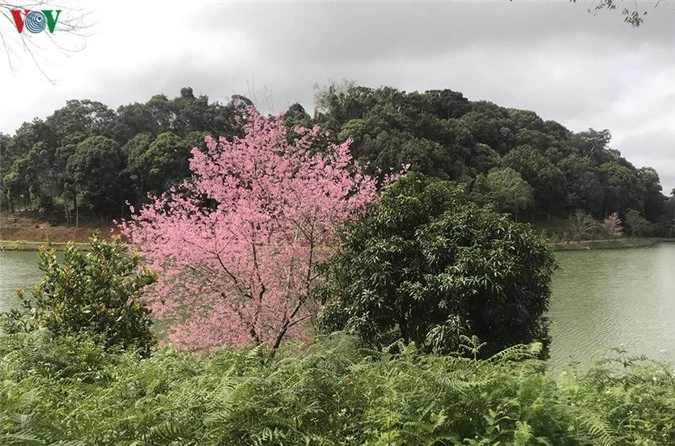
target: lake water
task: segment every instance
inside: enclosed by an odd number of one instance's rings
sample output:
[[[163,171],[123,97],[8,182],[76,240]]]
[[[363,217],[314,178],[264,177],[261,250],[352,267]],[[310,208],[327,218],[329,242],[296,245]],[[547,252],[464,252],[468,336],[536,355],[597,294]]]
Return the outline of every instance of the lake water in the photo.
[[[551,368],[558,369],[569,361],[587,364],[593,355],[621,345],[630,353],[641,354],[675,363],[675,243],[665,243],[653,247],[629,249],[555,252],[561,267],[555,274],[549,317],[552,321]],[[30,289],[42,277],[37,267],[37,252],[0,252],[0,311],[5,311],[17,304],[15,289],[22,288]]]
[[[0,312],[6,311],[16,306],[18,300],[16,296],[16,290],[21,289],[25,289],[28,293],[41,278],[41,273],[38,268],[38,256],[37,252],[4,251],[0,251]]]
[[[587,363],[592,355],[599,350],[622,346],[628,353],[637,355],[644,354],[653,359],[663,359],[675,364],[675,243],[663,243],[652,247],[628,249],[555,252],[561,267],[554,275],[553,292],[549,316],[552,321],[551,363],[555,369],[569,360]]]

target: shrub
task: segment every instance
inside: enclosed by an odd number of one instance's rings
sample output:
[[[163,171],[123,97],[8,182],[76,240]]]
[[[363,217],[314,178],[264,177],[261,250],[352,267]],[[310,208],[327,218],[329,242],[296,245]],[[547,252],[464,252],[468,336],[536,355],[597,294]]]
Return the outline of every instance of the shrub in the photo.
[[[2,327],[9,332],[29,332],[45,327],[56,336],[87,334],[95,337],[108,348],[117,347],[135,349],[146,357],[157,340],[151,331],[152,322],[149,309],[140,299],[146,287],[154,282],[155,274],[140,266],[139,255],[130,255],[127,248],[118,238],[108,244],[95,235],[91,238],[87,251],[81,250],[71,243],[65,248],[63,264],[59,264],[54,250],[41,249],[39,253],[39,268],[46,275],[28,298],[22,290],[18,293],[24,310],[15,309],[2,316]]]
[[[499,214],[488,208],[482,209],[468,200],[461,186],[445,181],[435,181],[417,173],[409,176],[388,187],[368,215],[352,225],[341,249],[324,267],[326,281],[319,295],[327,304],[320,318],[321,326],[327,331],[348,329],[355,332],[372,345],[382,347],[400,338],[405,342],[414,341],[418,347],[429,350],[438,340],[427,342],[429,331],[442,332],[446,351],[458,348],[460,335],[474,334],[487,344],[483,354],[492,354],[511,345],[540,341],[548,345],[546,310],[549,304],[551,275],[555,267],[555,261],[544,239],[534,234],[530,227],[510,220],[506,214]]]

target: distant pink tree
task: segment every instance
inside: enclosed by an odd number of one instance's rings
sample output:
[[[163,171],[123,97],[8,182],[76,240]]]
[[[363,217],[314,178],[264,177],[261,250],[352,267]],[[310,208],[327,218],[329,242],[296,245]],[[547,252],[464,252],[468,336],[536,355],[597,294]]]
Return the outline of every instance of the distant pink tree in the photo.
[[[250,344],[267,343],[277,348],[284,338],[301,339],[306,338],[308,321],[318,310],[318,304],[310,298],[318,277],[315,266],[337,242],[337,229],[367,204],[376,200],[376,180],[352,162],[348,142],[314,153],[310,149],[319,136],[319,129],[296,128],[296,141],[289,143],[282,117],[266,118],[250,107],[241,121],[245,135],[232,140],[207,138],[207,152],[193,149],[190,164],[192,179],[161,197],[155,197],[130,219],[119,223],[120,229],[160,275],[152,300],[154,315],[170,323],[169,339],[179,349],[207,349],[224,344]]]
[[[611,214],[603,220],[602,226],[609,235],[614,236],[621,236],[623,232],[622,222],[618,214],[616,212]]]

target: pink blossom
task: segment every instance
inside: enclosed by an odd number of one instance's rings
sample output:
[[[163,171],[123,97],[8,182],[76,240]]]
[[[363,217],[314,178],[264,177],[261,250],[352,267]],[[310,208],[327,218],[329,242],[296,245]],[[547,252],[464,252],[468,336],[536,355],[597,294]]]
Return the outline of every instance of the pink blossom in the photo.
[[[182,186],[189,194],[181,194],[175,189],[161,197],[155,197],[130,219],[119,224],[121,230],[160,275],[153,293],[149,296],[155,316],[170,323],[169,340],[181,349],[208,349],[224,344],[240,345],[265,342],[277,347],[282,339],[307,339],[309,319],[319,310],[319,305],[310,298],[319,278],[314,268],[338,242],[338,229],[367,204],[377,199],[376,180],[354,164],[349,151],[349,142],[331,146],[317,154],[311,152],[312,142],[319,135],[319,129],[298,129],[296,142],[289,144],[282,117],[266,118],[250,107],[241,119],[246,134],[231,141],[206,137],[207,152],[194,148],[190,162],[192,178]],[[215,205],[208,208],[206,199]]]

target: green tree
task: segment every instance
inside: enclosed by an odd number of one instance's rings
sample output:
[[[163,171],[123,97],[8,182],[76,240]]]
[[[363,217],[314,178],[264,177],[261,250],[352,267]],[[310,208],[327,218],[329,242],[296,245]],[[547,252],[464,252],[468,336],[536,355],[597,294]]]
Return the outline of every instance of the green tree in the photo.
[[[472,149],[466,161],[469,174],[474,177],[481,173],[487,173],[492,169],[501,165],[501,156],[488,145],[481,143],[477,143]]]
[[[665,205],[664,217],[666,229],[666,237],[671,237],[675,236],[675,188],[672,189],[670,198],[666,201]]]
[[[3,200],[7,200],[8,204],[7,206],[13,213],[16,209],[20,209],[20,206],[27,207],[28,187],[20,171],[21,169],[22,160],[17,160],[11,168],[10,171],[2,176],[3,195],[2,196]]]
[[[10,189],[6,183],[5,178],[5,172],[0,172],[0,211],[4,211],[9,210],[14,213],[14,205],[12,201],[12,194],[10,193]],[[7,156],[8,144],[11,140],[10,136],[0,132],[0,160],[5,160]],[[11,184],[11,176],[9,180]]]
[[[517,171],[532,189],[534,205],[529,205],[534,220],[540,215],[564,215],[581,208],[600,220],[613,211],[623,215],[628,208],[639,210],[650,221],[667,232],[668,219],[658,177],[652,168],[637,169],[610,146],[610,130],[593,130],[573,133],[557,122],[543,120],[533,111],[502,107],[487,101],[470,102],[459,92],[445,89],[407,92],[391,87],[371,88],[347,82],[340,85],[333,84],[318,91],[314,118],[299,104],[293,104],[284,118],[288,129],[300,124],[310,127],[318,123],[331,132],[317,137],[314,150],[320,151],[332,143],[353,139],[350,149],[357,161],[369,164],[368,174],[385,173],[404,164],[411,164],[412,169],[435,177],[471,184],[476,177],[498,167],[509,167]],[[159,192],[181,180],[192,147],[204,148],[204,135],[222,136],[229,140],[236,136],[243,136],[241,124],[234,119],[235,110],[241,111],[252,103],[248,98],[235,94],[227,104],[211,103],[206,95],[199,96],[188,86],[172,99],[162,94],[153,96],[148,102],[123,105],[115,112],[97,101],[72,100],[43,121],[38,119],[21,126],[12,138],[3,137],[0,148],[4,170],[0,179],[0,205],[10,209],[38,209],[55,213],[62,205],[68,219],[71,207],[78,208],[77,200],[100,215],[121,210],[121,202],[128,197],[138,204],[144,200],[147,192]],[[85,193],[73,167],[67,168],[69,158],[84,141],[94,136],[113,139],[122,150],[121,162],[113,155],[112,162],[100,161],[102,179]],[[501,200],[496,200],[497,207],[518,214],[523,208],[511,204],[505,209]]]
[[[444,119],[459,118],[471,110],[471,104],[467,98],[465,98],[461,92],[457,92],[447,89],[441,90],[426,90],[422,96],[423,100],[429,104],[429,111],[434,114],[439,118]]]
[[[12,139],[9,135],[0,132],[0,156],[3,160],[8,154],[7,152],[8,150],[8,145]]]
[[[296,103],[291,105],[284,115],[284,122],[287,129],[292,136],[291,130],[298,126],[309,128],[313,127],[312,126],[312,121],[311,117],[299,103]]]
[[[78,201],[74,207],[79,207],[80,203],[97,213],[110,212],[121,208],[126,194],[128,182],[122,175],[126,161],[122,150],[114,140],[101,136],[92,136],[78,144],[72,156],[68,159],[67,168],[67,173],[72,183],[71,187],[75,192],[75,197]]]
[[[30,192],[32,188],[34,193],[37,189],[34,183],[39,177],[36,165],[38,161],[36,154],[29,155],[35,144],[42,143],[44,147],[54,148],[58,146],[57,138],[50,126],[43,121],[36,118],[31,122],[22,124],[11,139],[2,144],[2,158],[0,162],[2,166],[2,187],[10,208],[21,206],[25,209],[32,208],[33,197]],[[39,201],[39,198],[34,201]]]
[[[642,201],[644,205],[645,217],[651,222],[657,222],[666,212],[665,204],[667,199],[662,193],[662,188],[659,176],[656,170],[651,167],[643,167],[636,173],[644,191]]]
[[[171,101],[171,105],[176,117],[172,124],[171,131],[177,135],[184,137],[189,133],[193,131],[204,131],[209,129],[209,111],[208,97],[203,95],[196,98],[191,87],[185,87],[180,90],[180,95]]]
[[[566,203],[573,209],[582,209],[597,215],[602,215],[601,208],[604,197],[603,189],[599,179],[599,175],[597,169],[592,164],[590,160],[575,154],[573,154],[561,160],[558,166],[565,177],[567,188],[567,194]]]
[[[120,106],[117,110],[117,115],[113,123],[110,124],[109,132],[112,138],[121,145],[126,144],[137,135],[147,133],[155,135],[159,132],[158,123],[156,122],[151,109],[148,105],[139,103],[134,103]]]
[[[549,221],[554,202],[562,206],[566,197],[565,177],[560,169],[556,166],[539,151],[528,145],[517,147],[504,156],[502,160],[502,165],[511,168],[520,173],[523,179],[532,186],[536,205],[541,209],[546,209]]]
[[[519,173],[508,167],[502,168],[494,168],[486,175],[480,175],[476,178],[471,195],[472,199],[481,204],[491,204],[499,211],[512,213],[517,221],[521,210],[531,207],[534,203],[532,187],[523,179]]]
[[[516,145],[516,139],[512,129],[514,125],[509,115],[507,110],[490,102],[484,101],[473,103],[472,111],[462,116],[461,120],[465,122],[476,142],[482,143],[487,145],[502,156],[510,150]]]
[[[617,153],[607,148],[611,139],[611,134],[609,130],[598,131],[591,128],[587,131],[576,133],[569,138],[569,145],[574,153],[591,161],[595,166],[618,159]]]
[[[394,95],[398,95],[398,90],[388,87],[376,90],[370,88],[358,86],[352,81],[343,80],[340,84],[335,83],[325,86],[315,86],[315,94],[314,99],[317,118],[322,127],[333,131],[337,133],[342,125],[350,120],[364,117],[367,111],[371,110],[386,98],[391,99]]]
[[[411,174],[386,188],[378,205],[371,209],[366,216],[351,226],[340,250],[324,267],[326,283],[320,294],[326,305],[320,318],[322,326],[328,331],[348,329],[358,333],[365,341],[378,346],[386,345],[398,338],[414,342],[421,348],[430,349],[434,342],[429,339],[429,332],[450,331],[443,342],[445,350],[457,348],[462,333],[476,335],[488,345],[481,354],[489,355],[512,345],[537,341],[548,344],[546,312],[550,294],[550,281],[555,262],[544,239],[536,236],[528,226],[513,222],[506,216],[470,202],[462,187],[452,182],[433,180],[420,174]]]
[[[155,138],[151,133],[139,133],[135,135],[122,147],[123,155],[126,159],[126,165],[123,176],[129,179],[129,185],[134,197],[134,205],[137,206],[146,200],[149,187],[148,184],[149,168],[146,164],[146,159],[145,155],[148,151]]]
[[[160,194],[170,187],[179,183],[190,175],[189,164],[188,160],[192,149],[184,139],[171,132],[160,133],[145,149],[148,139],[147,135],[139,135],[132,140],[128,161],[127,171],[137,191],[143,195],[147,193]]]
[[[115,112],[102,103],[86,99],[84,100],[68,100],[65,106],[57,110],[45,120],[45,123],[50,126],[57,137],[59,144],[77,143],[89,136],[105,135],[116,117]],[[70,139],[77,134],[83,135],[79,141]]]
[[[652,229],[652,225],[640,214],[640,212],[634,209],[628,209],[625,216],[624,221],[625,224],[630,231],[632,236],[646,236],[650,235]]]
[[[605,196],[603,213],[620,212],[624,212],[630,208],[639,210],[641,213],[644,209],[643,198],[645,194],[645,188],[638,177],[637,171],[617,162],[608,162],[599,166],[599,172]]]
[[[31,199],[36,201],[39,210],[43,212],[50,212],[54,210],[54,198],[61,196],[64,187],[65,161],[57,156],[58,152],[54,147],[49,147],[45,142],[38,142],[31,149],[28,154],[23,160],[24,161],[22,175],[26,181],[30,184],[30,189]]]
[[[39,254],[39,268],[46,275],[28,298],[22,290],[18,293],[25,310],[14,310],[2,316],[2,325],[8,332],[29,332],[41,328],[47,328],[58,336],[85,334],[97,337],[107,347],[120,347],[137,350],[146,357],[156,341],[151,329],[150,309],[140,300],[147,286],[154,282],[155,275],[140,265],[140,256],[129,254],[128,249],[118,238],[111,243],[103,242],[94,234],[86,252],[79,249],[73,244],[69,244],[65,250],[62,264],[58,263],[55,251],[42,248]]]
[[[174,122],[175,122],[176,116],[170,101],[164,94],[152,96],[150,100],[144,105],[149,109],[154,121],[154,126],[158,132],[163,132],[170,131]]]

